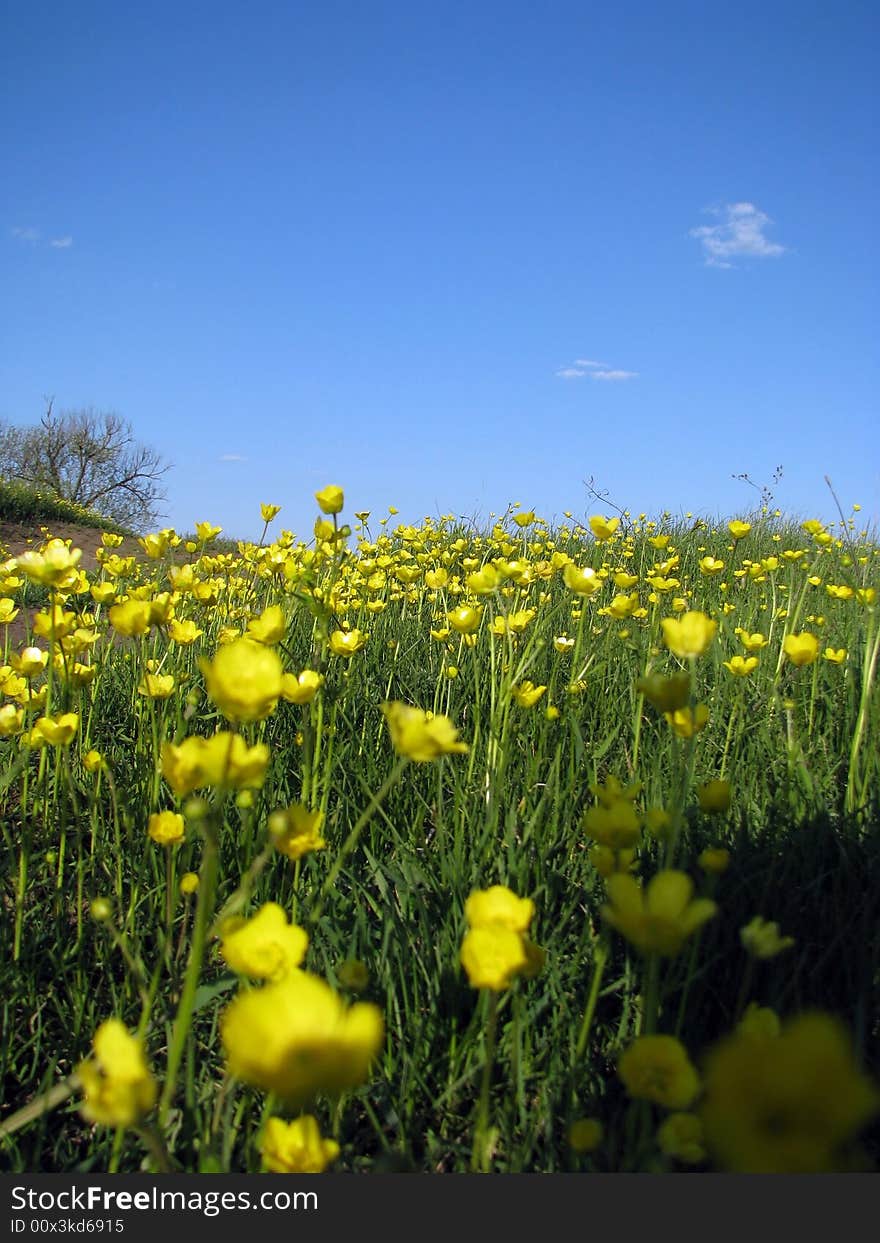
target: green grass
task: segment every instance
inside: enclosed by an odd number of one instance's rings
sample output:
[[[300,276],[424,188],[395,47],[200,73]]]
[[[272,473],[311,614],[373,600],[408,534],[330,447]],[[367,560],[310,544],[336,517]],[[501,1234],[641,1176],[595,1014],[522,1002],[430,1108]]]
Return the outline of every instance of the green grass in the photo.
[[[0,521],[23,523],[44,524],[54,521],[74,523],[82,526],[129,535],[133,533],[96,512],[48,493],[41,492],[21,483],[0,479]]]

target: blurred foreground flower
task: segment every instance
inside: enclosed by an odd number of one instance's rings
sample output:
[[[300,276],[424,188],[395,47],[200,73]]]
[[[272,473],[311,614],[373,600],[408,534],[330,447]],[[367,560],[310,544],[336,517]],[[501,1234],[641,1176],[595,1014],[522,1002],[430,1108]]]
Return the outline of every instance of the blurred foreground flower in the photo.
[[[300,1107],[319,1093],[337,1094],[363,1083],[384,1041],[384,1023],[380,1010],[371,1003],[359,1002],[348,1008],[326,981],[298,969],[278,982],[240,994],[222,1013],[220,1028],[229,1073],[251,1085],[273,1093],[291,1107]]]
[[[746,1173],[810,1173],[852,1169],[851,1160],[843,1148],[880,1109],[880,1091],[857,1067],[847,1030],[834,1016],[817,1012],[801,1015],[784,1025],[778,1036],[760,1039],[741,1029],[721,1042],[708,1056],[705,1075],[705,1097],[701,1112],[708,1149],[722,1169]]]
[[[447,716],[436,716],[421,709],[398,702],[386,702],[380,707],[387,721],[392,743],[398,754],[417,762],[427,762],[446,754],[467,753],[469,746],[458,738],[458,731]]]
[[[81,1064],[76,1071],[85,1093],[81,1113],[87,1121],[114,1127],[130,1127],[151,1110],[156,1100],[157,1086],[147,1067],[142,1042],[131,1035],[121,1021],[112,1017],[100,1025],[93,1039],[94,1057]]]

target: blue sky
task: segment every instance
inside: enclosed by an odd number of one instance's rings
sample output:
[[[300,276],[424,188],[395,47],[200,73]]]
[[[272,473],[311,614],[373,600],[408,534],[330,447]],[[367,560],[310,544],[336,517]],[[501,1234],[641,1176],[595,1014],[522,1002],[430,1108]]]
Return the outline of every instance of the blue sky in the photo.
[[[549,518],[603,511],[585,490],[588,478],[631,511],[736,514],[754,506],[759,494],[731,476],[745,471],[760,485],[783,465],[775,503],[794,515],[836,516],[823,477],[829,473],[844,505],[880,519],[880,438],[877,431],[877,88],[880,12],[874,3],[754,3],[422,2],[100,3],[5,4],[2,29],[3,218],[0,222],[0,420],[35,424],[52,394],[58,409],[114,409],[169,460],[167,522],[182,530],[208,518],[241,539],[260,535],[259,502],[283,505],[278,524],[307,537],[316,512],[312,493],[329,482],[345,487],[348,512],[397,506],[407,522],[446,512],[483,517],[515,500]]]

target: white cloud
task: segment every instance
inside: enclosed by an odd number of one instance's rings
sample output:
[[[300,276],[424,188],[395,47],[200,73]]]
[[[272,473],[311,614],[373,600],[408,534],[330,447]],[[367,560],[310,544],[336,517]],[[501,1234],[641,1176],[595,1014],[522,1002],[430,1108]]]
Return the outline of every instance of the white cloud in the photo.
[[[32,227],[14,227],[11,231],[12,236],[23,242],[34,244],[39,240],[40,235],[38,230]]]
[[[72,236],[69,235],[58,238],[50,239],[50,246],[57,249],[65,249],[70,248],[73,244],[73,240]]]
[[[222,462],[244,462],[248,460],[245,456],[233,453],[228,453],[220,456],[218,460]]]
[[[626,370],[609,368],[607,364],[585,359],[576,359],[574,365],[558,370],[555,374],[559,377],[566,379],[580,378],[588,375],[593,379],[605,381],[623,381],[638,377],[638,373]]]
[[[747,201],[706,209],[720,220],[719,224],[702,226],[690,230],[688,234],[701,242],[706,265],[727,269],[735,265],[730,261],[736,257],[755,257],[760,258],[777,257],[786,251],[786,247],[768,240],[764,231],[772,222],[769,216]]]

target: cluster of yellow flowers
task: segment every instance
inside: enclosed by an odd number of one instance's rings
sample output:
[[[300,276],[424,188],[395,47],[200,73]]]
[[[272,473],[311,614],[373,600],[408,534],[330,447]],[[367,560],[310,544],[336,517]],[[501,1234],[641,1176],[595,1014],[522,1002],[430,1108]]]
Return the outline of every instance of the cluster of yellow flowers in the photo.
[[[168,528],[141,538],[142,558],[119,556],[120,537],[104,534],[95,575],[81,569],[81,552],[58,538],[0,564],[0,626],[12,626],[21,612],[15,596],[26,580],[47,589],[50,603],[29,619],[28,641],[0,665],[0,737],[10,747],[41,751],[39,764],[76,762],[99,783],[109,770],[102,753],[90,747],[91,688],[112,654],[138,657],[131,698],[156,731],[155,792],[163,781],[178,802],[205,789],[236,796],[241,811],[257,804],[270,767],[273,718],[297,708],[311,748],[332,748],[333,730],[323,716],[338,683],[357,677],[359,655],[388,638],[380,615],[392,602],[411,609],[442,672],[432,710],[387,697],[379,703],[399,770],[478,751],[470,714],[463,739],[448,709],[452,683],[492,670],[490,741],[498,765],[486,764],[487,805],[503,747],[494,727],[542,704],[530,719],[546,729],[592,685],[590,641],[604,634],[640,653],[633,682],[639,725],[645,700],[660,717],[659,730],[689,763],[710,720],[711,675],[748,694],[747,680],[768,665],[793,684],[822,656],[830,679],[851,660],[834,620],[860,610],[875,618],[872,553],[848,554],[853,584],[822,576],[843,546],[820,522],[802,524],[812,545],[749,558],[751,523],[733,520],[714,552],[700,546],[690,558],[654,523],[597,515],[554,532],[529,509],[483,533],[463,534],[450,516],[371,537],[363,512],[354,531],[342,522],[344,490],[333,484],[315,494],[320,513],[308,543],[284,531],[270,543],[239,544],[237,553],[217,550],[220,527],[199,521],[192,541]],[[826,1015],[806,1014],[782,1024],[772,1012],[751,1009],[733,1033],[710,1051],[700,1072],[679,1038],[650,1029],[621,1052],[616,1071],[631,1098],[667,1111],[655,1141],[668,1159],[748,1171],[837,1169],[842,1146],[880,1106],[877,1091],[857,1068],[842,1027]],[[370,1001],[348,1005],[326,980],[304,969],[310,935],[271,900],[249,915],[218,918],[219,955],[243,983],[218,1024],[228,1074],[272,1096],[284,1111],[298,1111],[364,1083],[385,1044],[384,1016]],[[609,944],[616,933],[654,969],[695,944],[720,907],[713,896],[732,855],[718,845],[699,854],[703,893],[676,860],[684,809],[643,805],[641,784],[611,777],[590,787],[594,802],[581,817],[592,863],[606,887],[595,938]],[[459,963],[470,985],[492,998],[541,973],[546,953],[528,935],[536,914],[534,901],[496,883],[467,897]],[[78,1069],[87,1120],[116,1127],[140,1126],[158,1100],[143,1041],[113,1017],[95,1032],[92,1055]],[[268,845],[295,863],[329,846],[342,859],[325,814],[329,800],[303,782],[302,801],[259,813]],[[258,1140],[265,1170],[319,1173],[339,1156],[339,1144],[322,1136],[315,1116],[269,1117]],[[189,827],[208,805],[194,799],[177,809],[144,811],[145,829],[172,869]],[[795,943],[759,914],[740,930],[740,946],[752,960],[772,959]],[[705,816],[726,816],[734,789],[723,775],[681,786]],[[604,1138],[597,1119],[575,1121],[569,1137],[576,1152],[594,1153]],[[291,638],[305,617],[312,640],[306,668],[293,663]],[[208,901],[201,877],[190,871],[175,882],[184,897]],[[358,962],[338,977],[356,992],[367,980]],[[692,606],[705,583],[716,601],[710,614]],[[650,878],[643,875],[651,846],[662,862]],[[261,505],[265,534],[281,507]],[[94,903],[94,918],[110,923],[112,910]]]

